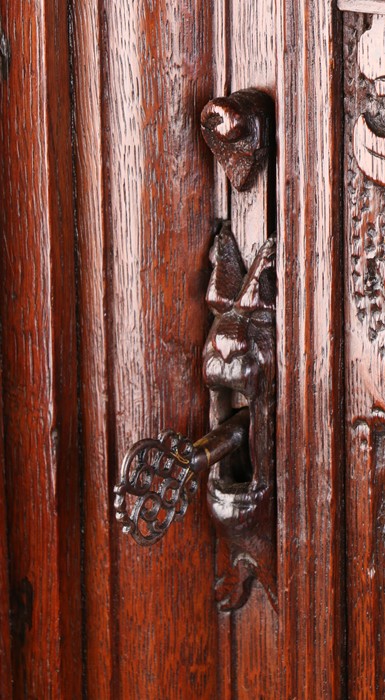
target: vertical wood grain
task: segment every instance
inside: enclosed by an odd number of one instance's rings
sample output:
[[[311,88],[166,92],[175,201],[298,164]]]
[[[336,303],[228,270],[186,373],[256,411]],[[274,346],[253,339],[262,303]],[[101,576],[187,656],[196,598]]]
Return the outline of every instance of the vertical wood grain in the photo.
[[[341,338],[342,334],[341,191],[341,37],[338,14],[333,2],[308,3],[303,0],[276,2],[278,29],[278,131],[279,135],[278,234],[278,306],[277,310],[279,387],[277,425],[278,456],[279,578],[279,662],[281,681],[279,697],[306,700],[316,698],[345,699],[344,677],[343,546],[343,443],[342,402],[343,398]]]
[[[204,301],[209,240],[212,219],[210,173],[199,131],[199,114],[211,93],[211,7],[202,0],[183,0],[179,3],[162,0],[156,3],[135,1],[129,5],[111,5],[107,10],[109,30],[109,57],[108,76],[111,107],[109,157],[113,247],[111,290],[113,304],[110,341],[114,349],[113,375],[115,391],[116,451],[119,462],[131,441],[171,425],[197,439],[207,426],[207,397],[201,377],[201,353],[205,335],[207,314]],[[182,525],[176,527],[162,543],[139,554],[135,545],[118,533],[119,563],[119,609],[120,697],[149,698],[155,696],[212,698],[216,691],[216,666],[218,662],[213,594],[213,540],[207,520],[204,486]],[[136,650],[137,663],[132,663],[132,649]]]
[[[279,673],[277,653],[278,631],[278,615],[273,609],[261,584],[254,585],[254,589],[244,609],[235,614],[235,641],[233,649],[233,662],[236,666],[236,683],[233,698],[244,700],[256,697],[265,700],[274,700],[279,697],[278,693]]]
[[[10,591],[12,604],[14,697],[44,698],[81,698],[81,628],[79,557],[79,524],[74,276],[74,237],[72,197],[67,4],[49,3],[42,0],[10,3],[2,0],[1,8],[5,31],[11,45],[12,59],[7,80],[2,82],[1,142],[3,158],[1,172],[2,266],[1,317],[3,332],[3,387],[7,508],[10,552]]]
[[[2,396],[2,391],[0,391],[0,698],[5,700],[12,698],[12,675],[11,652],[10,617],[9,574],[9,560],[8,541],[6,519],[7,512],[5,486],[4,442],[3,425]]]
[[[385,340],[385,306],[384,283],[385,277],[384,236],[385,197],[383,187],[377,186],[360,171],[354,156],[352,138],[354,127],[361,114],[370,114],[375,121],[371,123],[373,130],[380,113],[381,98],[376,95],[375,85],[363,75],[358,66],[357,49],[360,36],[371,26],[372,17],[346,12],[344,16],[345,124],[344,176],[345,184],[345,328],[346,404],[347,445],[346,494],[348,637],[348,693],[352,700],[381,699],[385,692],[385,667],[383,649],[383,640],[385,632],[385,613],[383,604],[385,555],[384,544],[385,483],[384,470],[385,393],[384,374]],[[368,153],[368,166],[372,157]]]
[[[226,96],[231,93],[231,29],[230,14],[231,0],[215,0],[213,10],[213,64],[212,68],[213,72],[213,97]],[[227,220],[230,216],[230,185],[227,177],[223,169],[215,159],[213,159],[214,175],[214,188],[213,192],[214,210],[215,216],[220,220]],[[207,157],[209,157],[209,153],[207,148]]]
[[[273,700],[278,697],[277,637],[278,619],[261,584],[254,584],[255,589],[247,604],[233,615],[234,634],[232,663],[234,668],[233,697],[242,700],[255,697]],[[266,91],[274,98],[276,86],[275,8],[273,0],[247,0],[243,2],[231,2],[229,15],[231,91],[253,87]],[[269,190],[266,168],[261,174],[255,187],[249,192],[239,193],[232,189],[231,196],[231,214],[232,228],[247,267],[252,263],[257,251],[271,231],[268,227],[268,198],[274,202],[276,192]]]
[[[184,522],[174,527],[163,542],[150,550],[137,548],[110,517],[111,488],[124,453],[134,440],[159,432],[162,427],[173,427],[197,439],[207,428],[208,401],[201,377],[201,353],[208,324],[204,298],[209,274],[208,257],[212,223],[212,179],[199,128],[199,112],[212,94],[212,23],[210,7],[200,0],[119,3],[101,2],[98,13],[83,2],[74,0],[75,154],[76,162],[81,344],[82,420],[84,432],[85,508],[86,521],[85,564],[87,652],[87,691],[103,698],[210,698],[216,695],[217,657],[216,615],[213,600],[213,539],[206,512],[204,483]],[[99,655],[103,668],[93,669]]]
[[[276,72],[276,29],[274,0],[246,0],[242,2],[233,2],[231,6],[230,31],[231,35],[231,90],[234,91],[250,87],[255,87],[268,92],[275,100]],[[274,196],[268,193],[267,169],[261,175],[256,186],[249,193],[240,193],[233,190],[231,200],[233,229],[248,268],[253,261],[258,249],[265,239],[268,233],[267,221],[268,217],[268,196]]]
[[[82,428],[84,535],[85,641],[86,671],[86,687],[89,698],[117,698],[114,683],[114,657],[113,634],[118,612],[112,608],[113,539],[118,535],[111,512],[112,469],[110,462],[109,411],[112,400],[109,393],[108,318],[107,290],[109,231],[105,183],[106,171],[103,130],[107,128],[107,109],[106,88],[102,64],[106,49],[104,42],[106,31],[98,3],[90,3],[83,0],[72,0],[71,20],[74,120],[73,124],[76,183],[76,217],[77,231],[80,388],[80,404]]]
[[[345,698],[344,686],[342,337],[341,186],[341,36],[336,12],[329,0],[309,7],[305,0],[214,0],[133,0],[129,2],[70,0],[70,56],[66,2],[0,0],[4,27],[11,44],[12,60],[8,80],[1,83],[2,292],[5,496],[0,471],[0,513],[7,514],[10,596],[12,607],[12,651],[9,643],[6,530],[0,516],[0,697],[82,698],[82,631],[84,635],[85,695],[98,700],[191,700]],[[122,534],[112,514],[112,490],[124,452],[134,440],[171,426],[196,440],[208,427],[208,397],[201,378],[201,351],[209,327],[204,299],[210,272],[208,258],[214,217],[232,216],[233,228],[247,265],[267,234],[267,181],[263,174],[252,193],[230,193],[200,137],[199,114],[211,96],[250,86],[266,89],[277,99],[279,119],[278,394],[279,618],[259,585],[242,611],[218,616],[214,601],[214,538],[206,512],[205,483],[185,519],[151,550],[140,549]],[[359,106],[353,94],[356,71],[347,67],[346,174],[346,309],[348,452],[347,487],[349,698],[383,697],[382,630],[384,457],[383,344],[381,332],[373,337],[373,321],[357,309],[357,275],[368,273],[355,248],[368,244],[356,230],[382,230],[383,195],[355,170],[348,133]],[[84,509],[84,624],[82,629],[79,514]],[[80,387],[82,498],[79,494],[76,378]],[[358,34],[346,18],[346,62],[350,61]],[[76,358],[75,281],[78,285],[79,373]],[[73,202],[70,95],[71,78],[75,191]],[[275,90],[278,55],[278,96]],[[14,684],[11,690],[11,650]]]
[[[231,91],[231,24],[230,20],[231,0],[215,0],[213,10],[213,93],[212,97],[227,96]],[[231,700],[236,680],[236,665],[234,657],[234,615],[230,612],[221,612],[218,608],[217,612],[218,638],[218,645],[220,662],[217,668],[217,681],[216,694],[223,700]],[[215,218],[219,221],[230,219],[231,215],[231,190],[229,182],[223,169],[215,159],[213,159],[213,206]],[[228,416],[223,414],[220,398],[217,392],[213,391],[210,395],[210,427],[214,427]],[[217,539],[215,546],[215,580],[219,579],[222,574],[221,564],[222,556],[226,558],[227,548]],[[205,156],[211,158],[208,147]]]
[[[234,613],[219,613],[219,631],[220,655],[223,662],[218,669],[218,696],[224,699],[258,697],[270,699],[277,698],[277,617],[261,585],[255,584],[255,590],[243,609]],[[274,97],[275,89],[275,8],[271,1],[248,2],[239,3],[222,0],[216,0],[214,7],[214,81],[215,96],[220,96],[236,90],[253,87],[266,90]],[[267,196],[274,200],[275,192],[269,193],[266,172],[262,173],[256,186],[251,192],[241,193],[232,190],[221,169],[215,163],[215,194],[214,198],[215,212],[218,218],[231,218],[232,227],[247,267],[251,264],[258,249],[268,235],[267,218]],[[216,423],[221,410],[214,393],[211,399],[211,422]],[[222,544],[217,542],[217,565],[220,565]]]

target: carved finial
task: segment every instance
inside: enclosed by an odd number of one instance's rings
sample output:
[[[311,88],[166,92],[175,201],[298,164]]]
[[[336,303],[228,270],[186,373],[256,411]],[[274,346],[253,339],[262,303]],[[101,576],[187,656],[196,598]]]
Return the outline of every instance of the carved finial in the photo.
[[[239,191],[245,191],[250,189],[254,183],[259,170],[265,165],[269,154],[269,148],[273,148],[274,140],[274,105],[272,99],[264,92],[252,88],[232,93],[229,97],[220,97],[209,102],[202,111],[201,120],[202,133],[207,144],[223,168],[235,189]]]

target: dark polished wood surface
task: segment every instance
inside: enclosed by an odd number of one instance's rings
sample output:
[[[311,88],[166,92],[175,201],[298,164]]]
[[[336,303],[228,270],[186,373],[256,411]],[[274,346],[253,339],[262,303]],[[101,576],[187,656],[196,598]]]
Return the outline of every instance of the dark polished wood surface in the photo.
[[[183,700],[379,700],[384,696],[384,584],[385,414],[383,361],[384,191],[358,169],[352,145],[355,124],[364,113],[380,137],[384,127],[374,88],[357,65],[357,46],[372,17],[338,10],[333,0],[241,0],[134,0],[118,2],[0,0],[1,275],[2,431],[0,453],[0,699]],[[230,220],[246,273],[271,229],[267,172],[258,172],[254,188],[236,193],[215,165],[200,133],[200,114],[207,101],[250,86],[267,92],[276,105],[278,157],[277,238],[277,391],[278,605],[275,611],[261,583],[253,583],[247,604],[231,613],[218,610],[213,588],[229,560],[225,542],[216,538],[208,514],[205,483],[182,523],[151,551],[143,551],[123,537],[113,514],[113,488],[124,452],[135,441],[169,426],[197,440],[222,418],[222,408],[204,388],[201,355],[211,322],[205,303],[215,220]]]
[[[3,0],[0,5],[4,32],[9,39],[12,57],[7,79],[1,82],[1,237],[2,241],[1,272],[2,285],[1,302],[5,471],[9,557],[9,580],[12,632],[13,696],[17,698],[80,698],[82,685],[79,481],[74,254],[74,223],[70,115],[68,21],[66,5],[41,2],[11,3]]]
[[[0,476],[0,672],[0,698],[12,698],[12,675],[11,652],[10,618],[9,611],[9,555],[7,533],[7,525],[6,518],[7,514],[5,484],[5,467],[3,449],[4,442],[3,427],[3,419],[1,410],[0,421],[0,463],[1,467]]]
[[[215,602],[212,595],[214,540],[205,505],[204,487],[182,523],[151,551],[140,551],[123,536],[112,512],[113,492],[124,453],[135,440],[172,427],[196,440],[208,430],[208,411],[201,371],[201,352],[207,327],[205,291],[209,274],[208,254],[213,216],[211,200],[212,184],[211,166],[199,128],[200,111],[212,94],[212,30],[210,5],[204,1],[112,3],[99,13],[85,2],[73,2],[74,29],[75,115],[78,236],[81,406],[83,434],[85,544],[84,555],[87,686],[90,697],[116,698],[187,697],[213,698],[219,669]]]

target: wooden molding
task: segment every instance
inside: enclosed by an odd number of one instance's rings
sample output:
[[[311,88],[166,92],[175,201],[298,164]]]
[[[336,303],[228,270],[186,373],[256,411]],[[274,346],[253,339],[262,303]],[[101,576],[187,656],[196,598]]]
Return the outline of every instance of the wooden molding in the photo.
[[[345,597],[343,577],[343,445],[340,438],[343,421],[341,406],[343,379],[341,374],[342,280],[340,249],[341,214],[338,196],[341,181],[340,144],[342,120],[339,25],[342,15],[335,11],[336,3],[299,0],[276,1],[278,35],[277,68],[279,146],[278,150],[277,305],[277,365],[279,369],[279,389],[277,397],[278,566],[279,646],[280,689],[276,696],[283,699],[345,698],[344,631],[341,615]],[[312,46],[313,61],[306,60],[307,46]],[[304,24],[297,20],[306,16]]]
[[[374,14],[385,14],[385,0],[338,0],[338,8],[343,11],[347,11]]]

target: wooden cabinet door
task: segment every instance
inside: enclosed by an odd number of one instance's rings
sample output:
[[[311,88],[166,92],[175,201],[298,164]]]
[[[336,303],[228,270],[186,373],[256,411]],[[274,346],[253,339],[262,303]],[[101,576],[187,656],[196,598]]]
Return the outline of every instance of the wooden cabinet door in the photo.
[[[373,26],[381,38],[381,0],[318,0],[88,0],[0,0],[1,136],[1,221],[2,427],[0,445],[0,694],[1,699],[197,700],[381,700],[385,688],[382,644],[385,628],[383,599],[384,529],[384,374],[383,370],[384,196],[372,148],[366,173],[355,145],[356,126],[366,117],[381,157],[383,126],[380,75],[363,75],[360,55],[371,55],[375,41],[361,39]],[[200,112],[210,98],[249,87],[266,90],[276,105],[277,175],[277,373],[276,450],[278,610],[274,609],[261,583],[255,582],[246,605],[233,612],[220,612],[215,601],[219,545],[207,511],[205,479],[183,522],[152,548],[141,548],[122,534],[114,516],[113,489],[124,453],[132,442],[170,426],[196,440],[210,428],[209,396],[202,379],[202,350],[211,322],[204,298],[211,270],[209,256],[216,220],[229,220],[247,269],[266,236],[272,195],[265,170],[247,193],[233,190],[200,135]]]

